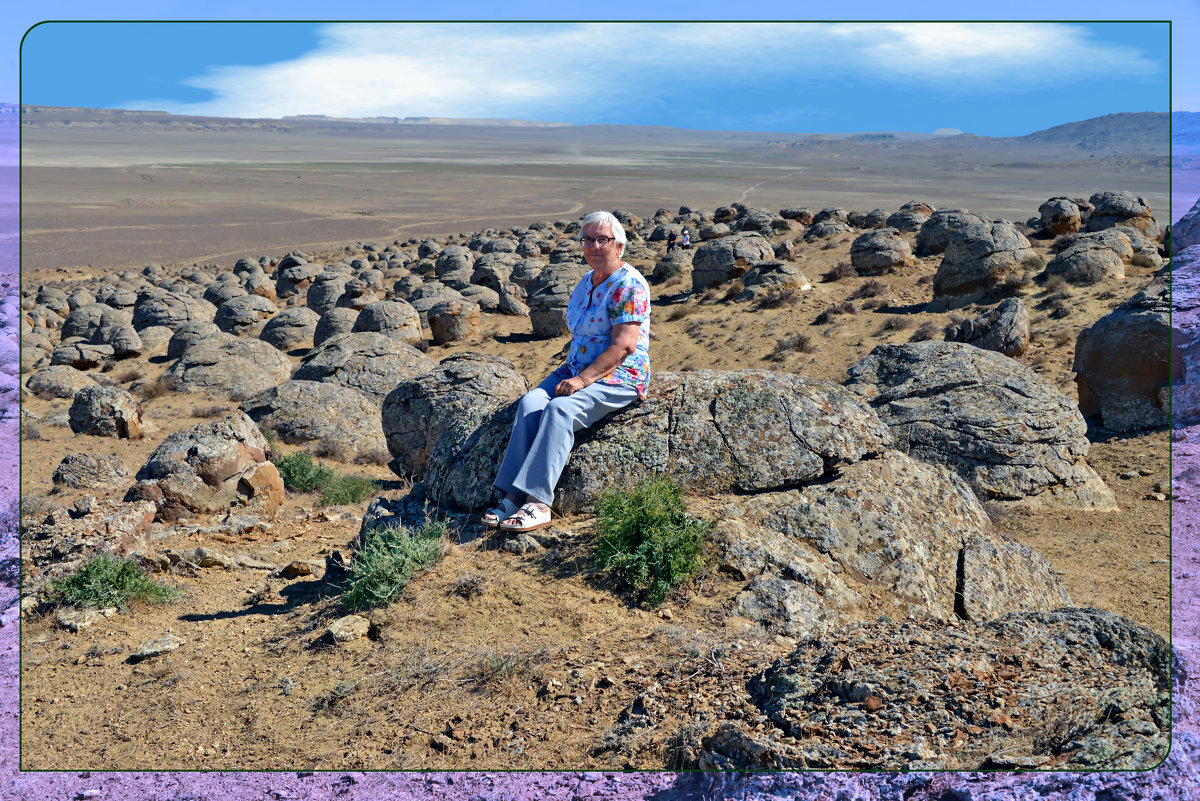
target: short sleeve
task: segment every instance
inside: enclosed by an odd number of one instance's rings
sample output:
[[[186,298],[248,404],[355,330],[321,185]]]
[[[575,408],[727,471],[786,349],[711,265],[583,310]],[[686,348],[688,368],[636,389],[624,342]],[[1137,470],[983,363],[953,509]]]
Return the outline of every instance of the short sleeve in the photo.
[[[634,322],[641,323],[649,319],[650,297],[647,288],[637,281],[630,281],[623,284],[612,293],[608,309],[610,323],[614,325]]]

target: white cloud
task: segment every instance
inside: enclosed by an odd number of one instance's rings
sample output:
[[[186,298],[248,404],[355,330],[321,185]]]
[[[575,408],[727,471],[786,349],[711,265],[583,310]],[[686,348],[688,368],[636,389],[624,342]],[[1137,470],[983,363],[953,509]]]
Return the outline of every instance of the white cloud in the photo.
[[[786,23],[388,24],[326,25],[316,49],[266,66],[221,66],[189,80],[187,85],[212,92],[212,100],[199,103],[153,103],[172,112],[224,116],[277,117],[294,114],[490,117],[588,121],[634,103],[703,102],[713,86],[732,83],[784,82],[790,91],[786,102],[795,103],[806,84],[835,77],[887,83],[914,83],[943,91],[968,91],[1034,82],[1045,90],[1120,72],[1145,76],[1164,66],[1138,50],[1094,41],[1086,28],[1066,24],[990,23],[790,24]],[[146,107],[146,101],[130,101],[130,107]]]

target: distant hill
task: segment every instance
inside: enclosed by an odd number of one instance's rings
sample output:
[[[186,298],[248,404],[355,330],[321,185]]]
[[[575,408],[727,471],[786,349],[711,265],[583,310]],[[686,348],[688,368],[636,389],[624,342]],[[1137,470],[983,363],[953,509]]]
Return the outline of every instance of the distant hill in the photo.
[[[1181,112],[1172,112],[1172,142],[1177,155],[1181,154],[1200,155],[1200,112]]]
[[[1117,113],[1056,126],[1020,137],[1011,138],[1022,143],[1064,145],[1092,152],[1146,152],[1165,153],[1170,136],[1170,115],[1165,112],[1141,112],[1137,113]]]

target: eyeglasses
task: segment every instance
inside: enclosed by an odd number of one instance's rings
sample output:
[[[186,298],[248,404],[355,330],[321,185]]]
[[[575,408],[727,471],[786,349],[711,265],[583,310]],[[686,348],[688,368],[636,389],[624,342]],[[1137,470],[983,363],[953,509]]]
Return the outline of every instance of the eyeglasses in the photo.
[[[585,248],[593,246],[601,248],[605,247],[610,243],[616,240],[612,238],[603,236],[594,238],[585,236],[580,239]]]

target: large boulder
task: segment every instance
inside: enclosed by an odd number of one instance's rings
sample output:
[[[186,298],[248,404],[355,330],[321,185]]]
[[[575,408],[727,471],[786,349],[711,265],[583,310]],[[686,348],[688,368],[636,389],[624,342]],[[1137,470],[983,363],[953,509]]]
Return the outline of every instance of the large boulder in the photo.
[[[157,288],[150,288],[139,293],[132,315],[132,325],[138,330],[153,326],[164,326],[174,330],[186,322],[212,322],[218,309],[212,304],[184,293],[171,292]]]
[[[1073,369],[1076,375],[1080,411],[1087,417],[1097,416],[1104,428],[1124,432],[1152,429],[1170,424],[1171,350],[1171,289],[1167,281],[1157,278],[1144,289],[1091,326],[1083,329],[1077,338]]]
[[[615,484],[665,472],[688,486],[715,492],[734,490],[752,493],[825,478],[840,466],[889,449],[893,437],[871,409],[840,386],[795,375],[760,371],[721,372],[699,371],[687,373],[656,373],[647,399],[615,414],[581,434],[556,490],[555,505],[559,509],[586,508],[601,491]],[[430,496],[439,504],[468,508],[483,507],[495,497],[491,483],[507,443],[515,411],[515,403],[499,409],[473,410],[437,443],[426,465],[426,483]]]
[[[967,227],[987,223],[985,219],[964,209],[938,209],[921,226],[915,241],[915,256],[922,257],[943,253],[957,232]]]
[[[1043,232],[1052,236],[1057,236],[1079,232],[1082,225],[1082,218],[1080,208],[1072,199],[1065,197],[1055,197],[1048,200],[1039,207],[1039,217]]]
[[[359,390],[379,407],[387,395],[400,381],[417,376],[434,368],[435,363],[415,348],[379,333],[361,332],[336,336],[313,348],[303,359],[300,366],[291,377],[296,380],[329,382]]]
[[[69,424],[73,433],[129,439],[141,439],[143,407],[126,391],[118,387],[97,385],[83,388],[76,393],[69,409]]]
[[[423,341],[423,335],[420,315],[413,306],[402,300],[396,299],[388,301],[378,301],[368,305],[360,311],[352,327],[352,332],[373,332],[382,334],[392,339],[411,345]]]
[[[776,259],[757,263],[741,278],[745,290],[734,299],[739,302],[749,301],[775,291],[789,290],[804,291],[812,290],[811,282],[794,264]]]
[[[1161,231],[1149,205],[1141,198],[1127,192],[1119,192],[1106,191],[1094,194],[1089,200],[1094,208],[1089,217],[1085,227],[1087,231],[1097,231],[1116,226],[1128,227],[1139,231],[1151,240],[1157,240],[1161,235]]]
[[[946,249],[935,276],[933,286],[935,300],[965,302],[1002,286],[1009,279],[1021,277],[1030,269],[1027,264],[1035,255],[1028,240],[1012,223],[1003,220],[992,222],[968,223],[956,231]]]
[[[730,706],[745,704],[750,709],[713,725],[703,737],[695,767],[707,770],[790,770],[837,769],[901,771],[978,770],[1049,768],[1061,771],[1139,771],[1157,767],[1171,748],[1171,645],[1155,632],[1123,617],[1095,609],[1068,608],[1050,611],[1023,611],[985,622],[918,620],[895,623],[885,619],[850,626],[802,641],[793,652],[754,677]],[[944,796],[918,791],[924,797],[966,797],[953,790]],[[1083,785],[1075,785],[1060,797],[1075,797]],[[1007,786],[997,796],[1016,797]]]
[[[266,323],[279,311],[273,302],[260,295],[244,295],[232,299],[223,304],[217,310],[213,321],[221,331],[238,336],[259,336]]]
[[[1113,494],[1086,461],[1089,446],[1084,419],[1074,404],[1029,368],[998,353],[959,343],[929,341],[877,347],[848,371],[847,386],[875,408],[894,435],[900,449],[921,460],[945,465],[963,477],[981,499],[1086,509],[1115,510]]]
[[[1200,244],[1182,250],[1172,259],[1172,310],[1171,323],[1172,367],[1171,382],[1173,389],[1172,409],[1175,426],[1188,426],[1200,423]]]
[[[275,287],[276,295],[281,301],[299,293],[306,293],[316,277],[325,271],[321,265],[308,263],[304,257],[290,255],[282,260],[277,267],[275,275]]]
[[[850,246],[851,265],[860,276],[877,275],[910,265],[914,262],[911,249],[907,241],[902,238],[896,228],[891,227],[869,231],[857,237]]]
[[[54,365],[37,370],[25,381],[25,387],[36,396],[44,398],[72,398],[83,388],[98,385],[90,376],[68,365]]]
[[[21,549],[23,593],[32,593],[47,580],[71,573],[94,555],[107,553],[121,558],[150,550],[152,525],[156,509],[155,504],[142,501],[123,503],[86,497],[73,514],[63,507],[56,507],[44,517],[37,519],[22,527]]]
[[[321,318],[315,311],[304,306],[293,306],[282,310],[268,321],[260,334],[260,338],[277,349],[285,352],[298,349],[306,349],[312,346],[317,324]]]
[[[65,486],[77,489],[111,489],[119,487],[130,477],[130,471],[118,457],[103,454],[71,453],[64,456],[52,475],[52,482],[57,486]]]
[[[587,268],[573,260],[551,264],[542,269],[527,289],[527,305],[533,333],[537,338],[552,338],[567,332],[566,309],[570,294],[587,273]]]
[[[242,402],[239,408],[265,429],[273,430],[285,442],[291,444],[315,444],[348,462],[361,455],[381,453],[387,448],[381,427],[380,409],[372,400],[356,390],[335,384],[306,381],[289,380],[253,396]]]
[[[480,305],[466,300],[445,300],[436,304],[428,310],[428,320],[433,340],[438,346],[465,341],[478,336],[480,320]]]
[[[335,308],[320,317],[314,329],[313,336],[313,345],[317,346],[334,337],[344,334],[352,333],[360,311],[349,308]]]
[[[345,291],[345,287],[351,276],[344,273],[328,271],[315,277],[306,290],[306,306],[319,315],[323,315],[337,306],[338,300]]]
[[[694,292],[743,276],[757,262],[774,258],[774,248],[769,239],[757,233],[742,233],[720,239],[705,242],[697,248],[692,260],[692,282]]]
[[[1038,277],[1041,280],[1058,275],[1069,284],[1090,285],[1106,279],[1121,279],[1125,277],[1125,263],[1117,252],[1103,243],[1090,239],[1081,238],[1056,255],[1046,266],[1044,274]]]
[[[1189,247],[1200,244],[1200,199],[1190,208],[1190,210],[1171,227],[1171,253],[1176,254]]]
[[[420,476],[433,448],[445,432],[467,417],[471,410],[502,406],[518,399],[530,389],[528,383],[505,358],[475,353],[461,353],[445,358],[435,369],[418,377],[402,381],[385,398],[382,408],[382,429],[393,460],[388,466],[401,477]]]
[[[286,356],[268,343],[257,339],[244,338],[221,332],[217,332],[191,344],[165,374],[173,381],[176,391],[206,393],[235,400],[241,400],[290,378],[292,365]]]
[[[214,514],[235,508],[272,519],[283,499],[284,489],[277,469],[269,460],[269,445],[252,419],[239,411],[214,421],[174,433],[155,449],[136,474],[139,483],[130,489],[126,499],[152,500],[156,503],[158,519],[170,520],[200,514]]]
[[[994,308],[972,319],[962,320],[947,326],[945,341],[964,342],[983,349],[996,351],[1010,357],[1022,355],[1028,347],[1030,340],[1030,322],[1027,309],[1019,298],[1009,298]]]

